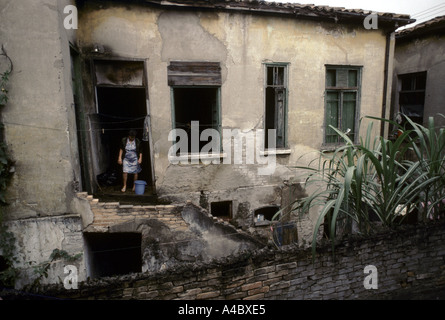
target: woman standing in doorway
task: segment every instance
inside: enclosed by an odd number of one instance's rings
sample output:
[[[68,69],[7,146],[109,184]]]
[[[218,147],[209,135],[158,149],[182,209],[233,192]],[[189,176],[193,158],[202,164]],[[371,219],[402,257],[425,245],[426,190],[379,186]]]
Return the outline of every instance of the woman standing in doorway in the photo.
[[[126,192],[128,174],[134,174],[134,181],[138,180],[138,174],[141,172],[142,154],[140,143],[140,140],[136,138],[136,130],[130,130],[127,137],[122,139],[119,153],[118,162],[119,165],[123,165],[123,187],[121,190],[122,192]],[[133,191],[135,190],[135,186],[133,181]]]

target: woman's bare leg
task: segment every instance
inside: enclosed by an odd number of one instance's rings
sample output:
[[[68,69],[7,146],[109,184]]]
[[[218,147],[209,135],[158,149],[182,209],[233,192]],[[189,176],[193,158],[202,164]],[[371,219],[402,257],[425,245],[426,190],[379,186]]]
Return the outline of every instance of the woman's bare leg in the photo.
[[[135,190],[135,181],[139,180],[138,179],[138,174],[136,174],[138,173],[134,174],[133,189],[134,192]]]
[[[124,192],[126,191],[126,188],[128,175],[127,173],[123,173],[123,187],[121,191]]]

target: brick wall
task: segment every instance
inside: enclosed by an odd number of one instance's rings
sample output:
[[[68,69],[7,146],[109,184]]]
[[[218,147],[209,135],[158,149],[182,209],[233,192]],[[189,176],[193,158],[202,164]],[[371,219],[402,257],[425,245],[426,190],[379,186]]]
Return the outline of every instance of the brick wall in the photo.
[[[397,230],[367,238],[350,239],[337,246],[334,259],[329,246],[320,247],[314,262],[309,248],[304,250],[291,246],[282,249],[264,248],[248,254],[228,258],[204,265],[190,264],[178,266],[173,269],[153,274],[135,274],[112,278],[105,278],[79,284],[79,290],[66,291],[62,285],[42,288],[42,292],[49,295],[72,299],[156,299],[161,300],[182,299],[187,300],[200,299],[223,299],[227,300],[244,299],[268,300],[283,299],[350,299],[445,298],[445,224],[441,222],[418,226],[405,226]],[[369,265],[374,265],[378,272],[378,289],[365,289],[363,283],[366,276],[363,269]]]
[[[180,231],[184,231],[188,230],[188,225],[182,218],[180,212],[182,206],[168,205],[122,205],[118,202],[102,202],[84,193],[78,193],[79,198],[88,200],[93,217],[92,218],[92,223],[85,228],[84,232],[104,232],[109,231],[110,227],[134,220],[140,218],[153,218],[163,222],[167,223],[172,230]]]

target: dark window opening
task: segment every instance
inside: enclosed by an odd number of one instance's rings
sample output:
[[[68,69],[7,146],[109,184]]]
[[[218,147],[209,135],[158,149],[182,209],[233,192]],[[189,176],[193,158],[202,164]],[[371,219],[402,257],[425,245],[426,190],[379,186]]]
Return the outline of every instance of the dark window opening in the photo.
[[[0,256],[0,272],[6,271],[5,270],[9,267],[6,259],[2,256]]]
[[[410,118],[414,122],[418,124],[423,124],[424,116],[424,108],[425,98],[426,82],[427,72],[421,72],[419,73],[414,73],[402,75],[399,76],[400,86],[399,96],[399,100],[400,112]],[[406,125],[405,120],[406,119],[402,119],[402,125]]]
[[[265,100],[266,105],[265,108],[265,140],[264,144],[265,148],[274,148],[274,146],[269,146],[269,129],[275,130],[275,148],[285,148],[286,143],[285,138],[286,127],[287,93],[287,66],[282,66],[270,65],[266,67],[267,78],[265,92],[266,95]]]
[[[219,133],[219,88],[215,87],[187,87],[175,88],[173,89],[175,129],[184,129],[188,138],[188,153],[197,153],[201,151],[203,147],[212,141],[200,141],[202,132],[207,129],[216,129]],[[200,142],[196,146],[200,149],[192,151],[192,139],[196,139]],[[219,153],[221,150],[212,150],[213,153]],[[183,150],[177,150],[177,153],[185,151]],[[194,124],[191,122],[200,122]]]
[[[263,207],[255,210],[254,213],[254,218],[256,222],[267,221],[272,221],[274,216],[275,216],[280,209],[280,207],[278,206],[266,206],[268,207]]]
[[[224,201],[222,202],[212,202],[211,205],[211,214],[215,217],[216,217],[220,218],[224,220],[228,220],[232,219],[232,201]]]
[[[8,275],[6,274],[2,276],[4,277],[0,277],[0,291],[2,287],[5,287],[10,288],[14,287],[14,282],[12,278],[8,277]],[[8,262],[6,258],[2,256],[0,256],[0,274],[5,271],[8,270],[9,266]]]
[[[138,273],[142,271],[141,234],[137,233],[85,233],[84,236],[87,248],[88,256],[88,263],[89,277],[94,278],[122,275],[132,273]]]

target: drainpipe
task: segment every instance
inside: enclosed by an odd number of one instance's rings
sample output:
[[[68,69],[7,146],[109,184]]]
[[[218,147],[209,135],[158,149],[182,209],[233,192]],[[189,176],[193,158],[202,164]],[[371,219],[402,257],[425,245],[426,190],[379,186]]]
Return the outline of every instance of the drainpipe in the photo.
[[[390,95],[388,92],[392,86],[392,76],[394,53],[394,43],[395,35],[393,31],[389,31],[386,35],[385,61],[384,78],[383,90],[382,113],[381,117],[384,119],[389,119],[390,115],[388,113],[390,106]],[[388,139],[388,131],[389,125],[386,121],[382,121],[380,131],[381,129],[381,136]]]

